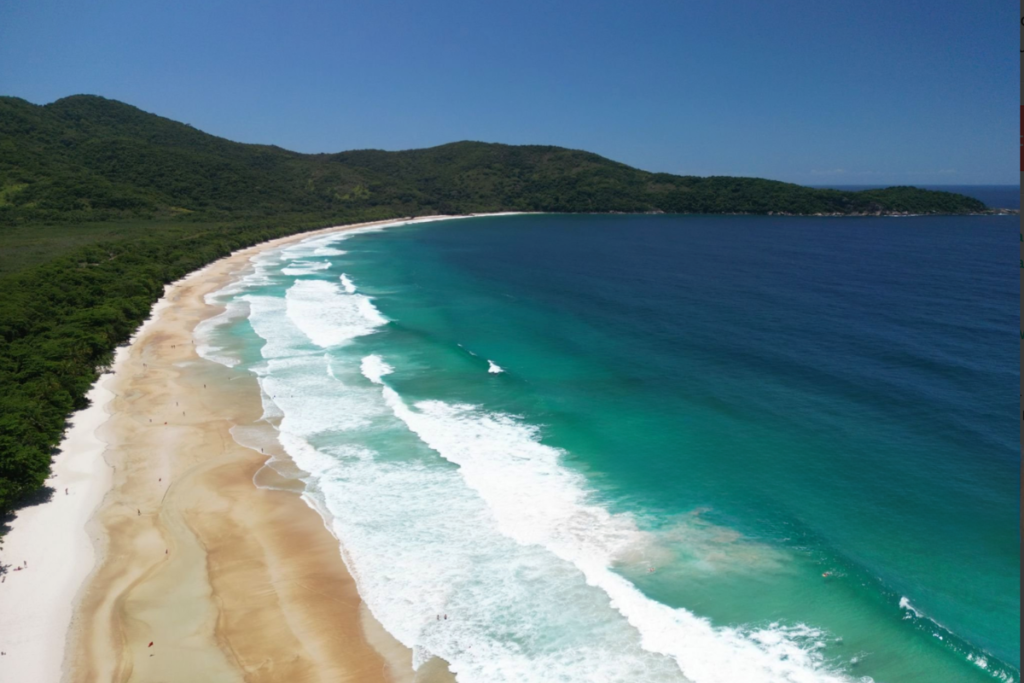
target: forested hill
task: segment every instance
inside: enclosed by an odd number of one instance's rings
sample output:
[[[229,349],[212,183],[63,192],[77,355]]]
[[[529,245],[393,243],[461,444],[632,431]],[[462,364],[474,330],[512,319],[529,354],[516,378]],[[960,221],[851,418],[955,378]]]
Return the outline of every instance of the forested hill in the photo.
[[[817,189],[753,178],[679,176],[644,172],[590,153],[554,147],[459,142],[428,149],[397,152],[370,150],[308,156],[275,147],[231,142],[117,101],[81,94],[41,106],[11,97],[0,97],[0,225],[42,221],[108,220],[114,218],[192,217],[232,219],[273,216],[314,216],[328,220],[369,214],[396,215],[500,211],[605,212],[848,214],[865,213],[972,213],[986,210],[981,202],[962,195],[903,187],[855,192]]]

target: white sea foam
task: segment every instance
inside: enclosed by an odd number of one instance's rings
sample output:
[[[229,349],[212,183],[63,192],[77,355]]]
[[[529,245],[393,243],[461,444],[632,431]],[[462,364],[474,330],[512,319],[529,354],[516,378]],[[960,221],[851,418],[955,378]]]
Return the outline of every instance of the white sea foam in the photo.
[[[502,368],[491,360],[488,360],[488,373],[495,374],[500,374],[504,372],[503,368]]]
[[[340,280],[344,289],[346,293],[350,294],[354,294],[356,291],[356,287],[349,277],[345,274],[340,275]]]
[[[365,449],[340,447],[331,453],[284,429],[279,440],[311,478],[310,496],[327,514],[332,530],[344,542],[344,557],[358,583],[360,593],[377,619],[397,638],[413,650],[415,667],[437,655],[446,658],[462,683],[545,683],[556,679],[567,683],[674,682],[685,680],[670,660],[642,651],[636,632],[622,619],[613,619],[605,597],[583,580],[579,573],[541,548],[521,546],[499,533],[485,503],[463,483],[455,470],[419,461],[387,462]]]
[[[361,362],[361,373],[375,384],[381,384],[384,376],[393,373],[393,368],[389,365],[378,355],[370,355],[363,358]]]
[[[298,260],[281,270],[282,273],[289,276],[299,276],[316,274],[317,272],[328,269],[331,265],[329,261],[324,261],[316,262],[312,261]]]
[[[234,440],[239,444],[249,449],[263,453],[267,453],[277,444],[276,433],[269,426],[262,424],[254,425],[235,425],[229,430]]]
[[[314,343],[324,348],[337,346],[357,337],[372,333],[375,329],[386,324],[386,320],[365,296],[356,294],[345,294],[336,283],[320,280],[298,280],[286,293],[287,311],[289,319]]]
[[[967,659],[976,666],[984,670],[988,670],[988,662],[986,658],[981,656],[968,655]]]
[[[324,433],[355,430],[370,425],[375,418],[386,413],[371,391],[364,387],[347,386],[328,373],[328,360],[320,356],[302,356],[296,359],[268,361],[269,372],[260,379],[261,386],[282,414],[281,430],[309,437]],[[338,395],[345,393],[344,409],[340,409]]]
[[[310,259],[319,256],[326,256],[330,254],[318,253],[322,250],[333,249],[332,245],[344,238],[344,234],[329,234],[309,238],[286,246],[275,251],[281,258],[289,261],[293,261],[303,259]]]
[[[358,583],[361,596],[384,627],[413,650],[417,667],[437,654],[449,661],[463,683],[542,682],[557,680],[573,683],[642,680],[654,683],[684,681],[671,660],[642,651],[636,631],[607,607],[607,597],[584,581],[579,572],[538,546],[521,546],[500,533],[488,507],[453,468],[432,463],[436,457],[394,419],[375,385],[352,386],[336,359],[320,354],[268,360],[259,377],[261,385],[283,412],[278,439],[299,467],[309,473],[307,495],[344,545],[343,556]],[[369,411],[388,417],[395,452],[384,458],[360,443],[369,423],[342,417]],[[391,369],[380,357],[367,356],[349,374],[383,378]],[[278,332],[290,324],[277,308]],[[345,384],[327,375],[330,363]],[[285,331],[285,340],[272,342],[277,349],[294,337]]]
[[[203,300],[210,305],[221,305],[229,302],[240,295],[274,283],[281,257],[278,252],[262,252],[249,258],[249,270],[220,289],[205,295]]]
[[[261,382],[261,402],[263,409],[261,420],[273,425],[278,424],[284,415],[283,411],[279,408],[272,398],[263,388]]]
[[[632,583],[609,569],[617,561],[654,542],[628,515],[612,514],[591,497],[585,478],[561,465],[562,452],[541,443],[538,430],[513,416],[485,412],[473,406],[427,401],[410,406],[383,380],[393,369],[379,356],[354,357],[344,342],[386,323],[369,299],[327,281],[297,281],[283,299],[246,293],[252,327],[263,338],[265,363],[255,369],[262,389],[265,415],[279,426],[278,441],[309,476],[307,496],[343,544],[342,554],[368,607],[389,632],[412,649],[417,667],[436,653],[450,663],[461,683],[585,683],[723,681],[816,683],[846,680],[822,670],[823,634],[806,626],[774,624],[755,629],[714,628],[707,620],[646,598]]]
[[[561,452],[539,442],[537,429],[509,415],[483,412],[470,405],[453,405],[438,401],[424,401],[411,408],[378,377],[367,375],[368,379],[380,384],[385,401],[396,415],[431,448],[456,465],[468,485],[486,501],[502,532],[522,545],[542,547],[581,570],[589,585],[599,587],[610,599],[613,606],[639,631],[645,650],[672,657],[686,677],[698,683],[763,682],[833,682],[847,680],[824,669],[822,633],[805,625],[785,626],[777,624],[761,629],[714,628],[709,621],[682,609],[676,609],[647,598],[630,581],[610,570],[617,558],[647,540],[628,515],[613,514],[591,501],[582,476],[560,466]]]
[[[265,342],[261,352],[264,358],[290,357],[309,344],[309,338],[287,318],[287,301],[278,297],[253,295],[246,295],[242,298],[250,304],[250,312],[249,321],[254,330]]]
[[[899,607],[909,612],[915,617],[921,617],[922,615],[911,603],[909,599],[905,596],[902,596],[899,602]]]
[[[225,344],[218,342],[218,333],[221,328],[248,316],[249,312],[249,305],[246,301],[232,300],[225,304],[225,310],[215,316],[199,322],[194,329],[193,334],[197,354],[201,357],[228,367],[233,367],[241,363],[241,358],[236,354],[231,352]]]
[[[404,220],[396,220],[347,230],[309,237],[301,241],[264,253],[288,260],[314,257],[343,255],[345,251],[336,249],[336,244],[361,234],[376,232],[392,227],[407,225],[411,222]],[[436,216],[436,217],[416,219],[420,223],[448,220],[454,220],[461,217]]]

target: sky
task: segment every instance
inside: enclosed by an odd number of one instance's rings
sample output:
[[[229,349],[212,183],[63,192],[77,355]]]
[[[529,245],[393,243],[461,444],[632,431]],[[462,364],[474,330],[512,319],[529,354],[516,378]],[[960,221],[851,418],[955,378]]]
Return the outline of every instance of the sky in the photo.
[[[1018,184],[1017,153],[1011,150],[1012,133],[1019,130],[1020,62],[1013,60],[1015,6],[1004,0],[768,0],[723,2],[711,0],[504,0],[370,1],[156,0],[0,0],[0,93],[42,104],[77,93],[101,94],[232,140],[276,145],[301,152],[422,148],[465,139],[514,144],[546,144],[583,149],[647,170],[680,174],[756,176],[813,185],[902,184]]]

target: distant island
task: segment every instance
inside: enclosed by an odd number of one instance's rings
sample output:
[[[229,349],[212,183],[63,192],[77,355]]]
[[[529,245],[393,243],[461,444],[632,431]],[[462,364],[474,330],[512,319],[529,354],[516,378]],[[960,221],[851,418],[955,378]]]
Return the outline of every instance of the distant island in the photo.
[[[587,152],[548,146],[514,146],[476,142],[457,142],[427,149],[393,152],[366,150],[327,154],[301,154],[276,147],[232,142],[126,104],[96,96],[77,95],[40,106],[12,97],[0,97],[0,225],[44,221],[82,221],[139,218],[229,219],[298,216],[334,221],[414,215],[483,213],[500,211],[822,215],[968,214],[990,211],[981,201],[959,194],[902,187],[856,191],[830,190],[756,178],[680,176],[642,171]]]

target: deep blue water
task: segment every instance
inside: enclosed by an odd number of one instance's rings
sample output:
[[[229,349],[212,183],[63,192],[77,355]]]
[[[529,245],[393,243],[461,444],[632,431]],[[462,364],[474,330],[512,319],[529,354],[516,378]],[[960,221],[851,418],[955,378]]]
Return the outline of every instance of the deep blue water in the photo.
[[[756,681],[1019,681],[1019,534],[1018,364],[1009,341],[1018,321],[1018,275],[1010,257],[1017,217],[830,218],[540,215],[456,220],[320,240],[267,257],[246,288],[226,295],[249,308],[213,335],[260,376],[277,437],[309,477],[310,492],[332,520],[367,603],[386,628],[425,657],[436,653],[451,662],[461,681],[635,680]],[[458,615],[456,624],[435,627],[435,609]]]

